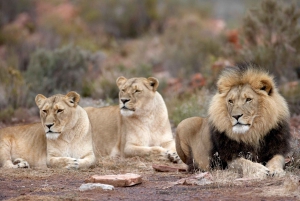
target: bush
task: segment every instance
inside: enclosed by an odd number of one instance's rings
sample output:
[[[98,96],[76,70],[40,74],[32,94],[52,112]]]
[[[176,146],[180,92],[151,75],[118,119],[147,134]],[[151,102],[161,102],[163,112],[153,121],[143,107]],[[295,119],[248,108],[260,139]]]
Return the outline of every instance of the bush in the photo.
[[[295,4],[286,4],[281,1],[271,0],[263,0],[261,4],[260,8],[250,10],[243,21],[242,32],[242,49],[237,51],[238,58],[235,60],[244,61],[251,61],[269,70],[274,73],[281,83],[296,78],[293,67],[299,66],[300,58],[300,31],[298,23],[300,14],[299,10]]]
[[[171,121],[176,126],[183,120],[190,117],[200,116],[203,117],[207,116],[207,112],[210,100],[211,100],[211,96],[207,90],[203,89],[195,93],[182,98],[183,99],[179,99],[175,97],[174,96],[172,100],[166,99],[166,103],[168,107],[169,111],[169,118]]]
[[[162,36],[162,42],[165,49],[164,54],[161,58],[164,58],[163,66],[171,73],[173,77],[188,77],[193,74],[200,72],[204,74],[207,73],[206,71],[207,66],[210,66],[210,57],[219,57],[221,53],[221,38],[203,29],[203,22],[201,18],[197,15],[187,15],[180,19],[174,19],[169,22],[168,23]]]
[[[79,2],[81,9],[80,13],[84,20],[88,22],[93,25],[97,24],[102,26],[104,25],[105,32],[113,36],[118,37],[136,37],[144,33],[149,29],[151,22],[157,18],[157,0],[146,0],[142,1],[136,0],[129,0],[125,1],[119,0],[101,1],[97,1],[93,0],[88,4],[85,2]]]
[[[153,31],[161,32],[165,20],[174,16],[180,16],[186,13],[196,12],[200,11],[202,16],[207,16],[210,10],[207,4],[196,0],[184,0],[186,1],[178,0],[167,1],[149,0],[129,0],[125,1],[121,0],[112,0],[108,1],[102,0],[90,0],[89,3],[82,1],[76,1],[80,8],[80,16],[92,27],[103,27],[105,32],[117,38],[136,38]]]
[[[89,52],[72,45],[70,45],[51,51],[41,49],[36,51],[32,56],[25,76],[30,90],[29,99],[33,100],[36,94],[40,93],[46,96],[52,95],[58,93],[65,93],[71,90],[77,91],[77,92],[86,96],[90,96],[93,91],[91,83],[92,82],[87,75],[88,69],[90,66],[97,67],[97,63],[92,64],[93,55]]]
[[[123,76],[127,78],[140,77],[148,77],[152,76],[152,67],[148,65],[144,64],[140,64],[136,68],[132,68],[126,67],[122,65],[111,66],[107,66],[103,71],[101,75],[100,75],[95,83],[96,92],[93,96],[93,98],[98,98],[111,99],[115,100],[119,98],[118,97],[119,90],[116,84],[116,80],[119,76]]]
[[[13,67],[8,67],[4,65],[0,65],[0,84],[3,88],[4,98],[2,98],[6,101],[2,103],[0,103],[0,109],[4,108],[11,107],[15,109],[21,106],[25,106],[26,105],[26,101],[27,87],[25,86],[25,82],[21,72]]]

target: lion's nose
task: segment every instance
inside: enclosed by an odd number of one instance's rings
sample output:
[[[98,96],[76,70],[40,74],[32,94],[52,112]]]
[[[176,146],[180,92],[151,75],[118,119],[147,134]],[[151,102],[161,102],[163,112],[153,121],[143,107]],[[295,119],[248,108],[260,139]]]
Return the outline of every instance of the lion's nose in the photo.
[[[236,119],[238,121],[239,118],[243,116],[243,114],[239,114],[241,115],[233,115],[232,117]]]
[[[124,104],[130,100],[131,99],[121,99],[121,102]]]
[[[48,128],[49,130],[54,124],[53,123],[51,124],[46,124],[46,125]]]

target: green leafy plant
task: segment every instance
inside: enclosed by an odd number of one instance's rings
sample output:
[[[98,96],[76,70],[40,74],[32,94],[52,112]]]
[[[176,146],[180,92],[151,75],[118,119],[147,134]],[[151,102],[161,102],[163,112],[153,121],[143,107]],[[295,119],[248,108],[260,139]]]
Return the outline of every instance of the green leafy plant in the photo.
[[[241,61],[251,61],[269,70],[276,75],[280,82],[284,82],[292,78],[295,78],[295,73],[292,68],[298,66],[300,61],[299,53],[300,49],[300,31],[298,23],[300,15],[300,12],[298,8],[295,4],[287,4],[282,1],[270,0],[263,0],[259,8],[249,10],[243,22],[241,37],[242,37],[241,46],[241,50],[238,50],[236,60]]]
[[[76,91],[81,94],[87,95],[87,96],[91,94],[93,89],[90,83],[93,80],[88,80],[88,77],[86,77],[88,68],[91,64],[91,58],[92,54],[90,52],[83,50],[78,47],[72,45],[68,45],[56,50],[52,51],[41,49],[36,51],[32,56],[29,64],[28,69],[25,75],[30,91],[30,101],[36,94],[41,93],[47,96],[52,95],[56,93],[64,93],[68,91],[72,90]]]
[[[166,99],[166,103],[169,110],[169,118],[175,125],[176,126],[183,120],[190,117],[198,116],[205,117],[207,114],[207,112],[211,96],[207,90],[203,89],[194,93],[186,96],[179,99],[178,98]]]
[[[216,57],[220,56],[221,52],[221,37],[215,36],[211,33],[203,28],[203,20],[197,13],[192,15],[187,15],[180,19],[173,19],[166,28],[162,36],[162,42],[165,49],[163,53],[163,66],[175,77],[189,77],[191,74],[199,72],[203,73],[207,70],[205,66],[210,66],[210,57]]]
[[[25,85],[25,81],[20,71],[13,67],[8,67],[4,65],[0,65],[0,84],[4,89],[4,95],[6,102],[3,106],[4,108],[9,107],[16,108],[21,106],[25,106],[25,100],[27,89]],[[1,106],[0,104],[0,108],[1,110]]]

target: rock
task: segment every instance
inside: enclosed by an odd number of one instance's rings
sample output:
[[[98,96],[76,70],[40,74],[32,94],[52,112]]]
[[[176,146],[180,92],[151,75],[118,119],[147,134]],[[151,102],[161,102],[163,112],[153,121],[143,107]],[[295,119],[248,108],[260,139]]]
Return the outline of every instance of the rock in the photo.
[[[125,174],[111,175],[95,175],[84,181],[87,183],[100,183],[112,185],[116,187],[132,186],[137,184],[142,183],[142,179],[141,175],[129,173]]]
[[[81,191],[91,190],[93,189],[100,188],[104,190],[113,190],[114,188],[114,186],[106,184],[94,183],[85,183],[87,184],[82,184],[79,189]]]
[[[153,163],[152,168],[155,170],[159,172],[186,172],[186,168],[180,167],[169,166],[163,165],[154,164]]]
[[[287,177],[286,176],[284,183],[284,187],[287,193],[288,192],[299,192],[300,188],[300,178],[299,176],[291,175]]]
[[[204,172],[202,173],[197,174],[190,176],[192,177],[183,178],[179,180],[174,183],[176,185],[180,184],[185,185],[204,185],[213,183],[213,179],[212,175],[208,172]]]
[[[208,172],[202,172],[204,173],[195,174],[189,177],[183,178],[174,182],[169,182],[168,185],[164,186],[163,189],[167,189],[176,185],[201,185],[199,186],[211,184],[213,183],[213,179],[212,175]]]

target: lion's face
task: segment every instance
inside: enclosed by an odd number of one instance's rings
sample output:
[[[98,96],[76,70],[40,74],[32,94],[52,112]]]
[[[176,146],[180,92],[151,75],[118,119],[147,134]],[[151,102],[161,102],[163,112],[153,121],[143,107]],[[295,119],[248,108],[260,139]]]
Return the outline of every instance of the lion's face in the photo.
[[[80,99],[80,95],[75,92],[70,92],[66,95],[57,95],[47,98],[41,94],[37,95],[35,99],[36,103],[40,110],[40,115],[41,121],[48,139],[56,139],[66,130],[72,129],[79,118],[76,114],[76,108]]]
[[[121,114],[124,116],[128,116],[137,115],[141,113],[148,108],[153,108],[154,103],[152,101],[155,95],[156,90],[159,84],[157,79],[152,77],[148,78],[135,78],[127,79],[124,77],[119,77],[116,81],[120,91],[119,92],[119,103]]]
[[[279,122],[287,119],[289,115],[287,104],[283,97],[279,94],[273,80],[273,77],[266,72],[253,69],[250,69],[246,71],[236,69],[232,67],[227,69],[220,77],[217,84],[218,88],[218,93],[215,94],[210,104],[209,111],[209,121],[211,126],[215,128],[220,132],[224,132],[229,137],[237,141],[243,141],[249,143],[255,144],[272,129],[277,127]]]
[[[259,96],[253,91],[249,85],[246,85],[242,86],[237,86],[232,88],[226,97],[227,108],[228,112],[228,117],[231,123],[233,132],[239,134],[243,134],[247,132],[251,127],[253,124],[254,119],[259,116],[258,112]]]

